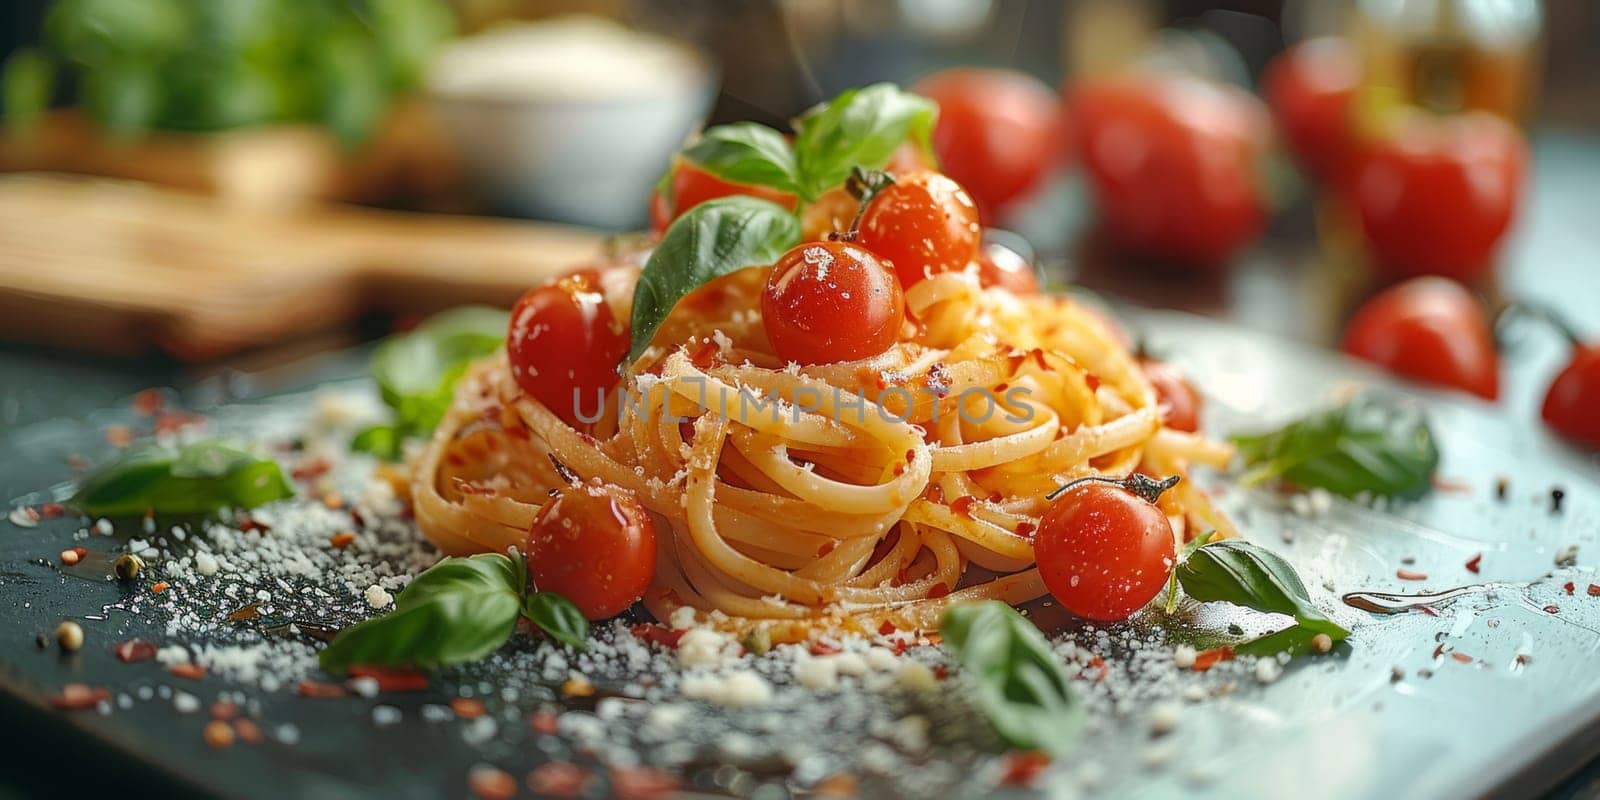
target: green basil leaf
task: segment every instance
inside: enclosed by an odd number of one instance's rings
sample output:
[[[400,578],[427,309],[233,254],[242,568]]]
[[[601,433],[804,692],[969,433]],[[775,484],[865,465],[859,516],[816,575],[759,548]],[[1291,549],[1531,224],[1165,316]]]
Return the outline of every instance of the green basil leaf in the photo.
[[[1067,751],[1076,739],[1083,723],[1083,708],[1074,696],[1069,680],[1042,633],[1035,626],[1002,601],[992,600],[953,606],[946,611],[939,626],[942,640],[976,686],[975,702],[1002,738],[1014,747],[1046,750],[1058,755]]]
[[[36,122],[49,108],[56,77],[55,64],[35,48],[21,48],[6,59],[0,79],[0,101],[7,127],[13,130],[24,130]]]
[[[389,425],[375,425],[359,432],[351,439],[350,448],[353,452],[364,452],[386,461],[398,461],[403,451],[404,431],[397,426]]]
[[[1175,570],[1185,593],[1197,600],[1227,602],[1265,612],[1292,615],[1302,627],[1314,633],[1326,633],[1337,641],[1347,637],[1349,633],[1313,604],[1304,585],[1293,568],[1276,554],[1245,541],[1232,539],[1206,545],[1196,550]]]
[[[886,165],[899,145],[910,136],[931,156],[931,136],[937,114],[937,106],[930,100],[902,90],[890,83],[881,83],[844,91],[831,101],[808,112],[796,121],[797,131],[794,147],[802,181],[801,196],[809,202],[823,192],[844,182],[853,168],[880,169]]]
[[[149,511],[167,514],[206,514],[226,507],[251,508],[273,501],[290,497],[295,494],[276,462],[224,441],[197,442],[178,448],[152,445],[136,448],[84,479],[73,499],[73,504],[87,515],[105,517],[139,516]]]
[[[435,427],[450,405],[456,381],[472,360],[493,353],[503,345],[509,321],[508,312],[484,307],[464,307],[439,313],[408,333],[398,335],[383,342],[374,353],[371,369],[385,402],[394,409],[401,429],[425,435]]]
[[[1233,647],[1235,654],[1248,656],[1269,657],[1285,652],[1294,657],[1312,652],[1312,642],[1316,635],[1328,633],[1301,625],[1296,625],[1235,646]],[[1342,638],[1327,634],[1337,642]]]
[[[740,122],[732,124],[716,126],[705,131],[695,143],[683,152],[684,158],[720,179],[734,183],[763,186],[789,193],[799,193],[802,187],[798,164],[789,144],[780,133],[773,129],[753,122]]]
[[[700,203],[673,222],[643,267],[635,291],[631,320],[632,344],[629,359],[635,359],[649,347],[659,326],[679,300],[708,281],[753,266],[770,264],[800,240],[800,225],[795,216],[777,204],[750,196],[731,196]]]
[[[583,614],[571,601],[560,595],[552,592],[533,592],[523,600],[522,614],[553,638],[577,649],[586,649],[589,629],[588,621]]]
[[[1424,413],[1417,406],[1362,396],[1341,407],[1316,413],[1272,433],[1232,437],[1241,457],[1250,469],[1243,480],[1251,483],[1278,477],[1302,487],[1318,487],[1346,497],[1365,493],[1412,498],[1428,491],[1440,456]]]
[[[345,629],[318,655],[322,669],[339,674],[356,665],[427,668],[479,660],[504,645],[516,626],[525,575],[517,573],[513,560],[503,555],[493,553],[445,559],[416,577],[396,598],[394,611]]]

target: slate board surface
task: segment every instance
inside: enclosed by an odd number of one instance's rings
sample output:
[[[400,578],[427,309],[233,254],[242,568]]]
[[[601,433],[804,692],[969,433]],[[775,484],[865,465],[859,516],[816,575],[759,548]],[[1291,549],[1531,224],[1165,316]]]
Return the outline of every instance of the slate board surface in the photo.
[[[1378,618],[1343,608],[1340,619],[1358,623],[1347,651],[1312,662],[1297,662],[1269,687],[1243,687],[1229,702],[1187,708],[1181,728],[1164,742],[1187,764],[1205,764],[1204,781],[1187,769],[1152,769],[1140,762],[1148,737],[1139,724],[1085,745],[1076,757],[1104,764],[1103,792],[1126,796],[1450,798],[1473,795],[1525,796],[1542,791],[1600,750],[1600,598],[1586,596],[1600,557],[1600,466],[1542,433],[1524,397],[1497,407],[1441,395],[1411,392],[1428,403],[1444,455],[1440,477],[1469,491],[1445,491],[1387,513],[1343,501],[1321,519],[1297,518],[1264,493],[1229,492],[1247,535],[1283,553],[1324,597],[1352,590],[1419,591],[1493,580],[1508,584],[1496,593],[1472,595],[1428,613]],[[53,562],[80,523],[64,519],[24,531],[0,520],[0,703],[9,753],[48,753],[49,772],[29,777],[26,760],[8,759],[19,783],[28,791],[116,789],[124,796],[189,793],[236,797],[393,797],[462,796],[467,767],[486,759],[452,727],[421,723],[415,710],[448,697],[444,686],[424,694],[384,697],[404,711],[404,723],[379,730],[370,721],[371,700],[306,701],[287,692],[260,696],[263,719],[296,723],[302,741],[211,752],[198,736],[206,715],[175,715],[169,704],[146,703],[108,715],[50,712],[39,705],[44,694],[72,681],[121,687],[175,683],[154,664],[120,665],[104,644],[139,634],[160,641],[144,620],[122,614],[84,623],[97,646],[67,659],[33,641],[65,617],[81,618],[118,599],[119,587],[60,575]],[[1136,316],[1154,348],[1185,367],[1208,396],[1208,430],[1225,433],[1273,424],[1324,403],[1343,387],[1360,384],[1407,392],[1331,355],[1187,316],[1146,312]],[[127,411],[29,425],[0,438],[0,495],[32,501],[68,476],[65,454],[100,455],[105,447],[101,428]],[[307,396],[290,394],[223,411],[223,418],[302,413]],[[355,353],[317,365],[318,376],[358,374],[364,359]],[[1578,567],[1556,570],[1553,554],[1578,544]],[[210,676],[190,689],[206,701],[228,685]],[[1408,558],[1427,581],[1399,581],[1395,572]],[[1557,485],[1565,491],[1564,513],[1551,514],[1549,493]],[[1440,638],[1472,663],[1434,655]],[[1496,500],[1493,486],[1500,476],[1510,481],[1506,501]],[[1481,574],[1470,574],[1464,564],[1481,552]]]

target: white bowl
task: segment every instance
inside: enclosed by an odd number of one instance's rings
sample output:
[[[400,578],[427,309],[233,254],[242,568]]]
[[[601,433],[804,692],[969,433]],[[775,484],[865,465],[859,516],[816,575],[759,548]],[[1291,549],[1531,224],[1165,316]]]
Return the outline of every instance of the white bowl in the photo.
[[[568,18],[496,30],[458,41],[438,57],[431,70],[426,90],[434,113],[474,188],[500,211],[615,230],[637,229],[646,220],[649,194],[671,158],[707,112],[715,94],[715,73],[703,56],[674,42],[590,18]]]

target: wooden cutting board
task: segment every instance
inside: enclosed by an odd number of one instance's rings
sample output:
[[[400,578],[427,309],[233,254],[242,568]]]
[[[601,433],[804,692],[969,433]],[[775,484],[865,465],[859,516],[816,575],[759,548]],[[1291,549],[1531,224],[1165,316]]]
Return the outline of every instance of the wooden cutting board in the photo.
[[[158,349],[187,360],[204,359],[338,325],[370,310],[429,311],[469,302],[509,305],[524,289],[599,253],[600,234],[551,224],[387,211],[336,205],[307,206],[287,213],[227,205],[207,197],[136,183],[38,173],[0,175],[0,336],[112,353],[135,353]]]

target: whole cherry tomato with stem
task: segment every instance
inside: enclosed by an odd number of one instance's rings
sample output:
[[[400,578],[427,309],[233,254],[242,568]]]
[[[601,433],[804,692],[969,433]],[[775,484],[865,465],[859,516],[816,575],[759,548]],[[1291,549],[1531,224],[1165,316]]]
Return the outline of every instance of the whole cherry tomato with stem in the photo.
[[[1398,276],[1434,274],[1469,282],[1485,277],[1493,268],[1495,253],[1511,224],[1521,198],[1527,165],[1527,150],[1521,134],[1510,123],[1483,111],[1438,118],[1425,112],[1407,112],[1386,136],[1365,142],[1353,186],[1354,204],[1373,260],[1383,273]]]
[[[1043,83],[1025,73],[1000,69],[957,68],[938,72],[915,83],[913,91],[938,103],[939,113],[932,141],[945,173],[967,189],[976,202],[982,219],[990,220],[1008,204],[1036,189],[1063,159],[1068,144],[1064,116],[1054,93]]]
[[[891,264],[902,286],[908,287],[930,275],[963,269],[977,257],[982,230],[976,205],[969,194],[951,178],[937,172],[923,171],[893,177],[893,183],[880,188],[866,202],[853,240]]]
[[[1188,77],[1152,74],[1138,74],[1081,81],[1068,91],[1083,162],[1103,228],[1123,251],[1202,269],[1220,266],[1257,239],[1265,225],[1267,200],[1258,167],[1270,138],[1270,124],[1260,101],[1243,91]]]
[[[582,482],[557,460],[557,472],[569,479],[569,484],[556,490],[535,516],[526,541],[526,555],[530,579],[537,590],[557,593],[570,601],[590,620],[606,619],[624,611],[643,595],[655,575],[657,553],[655,522],[634,494],[612,485]]]
[[[1178,475],[1158,481],[1137,472],[1124,479],[1093,477],[1070,482],[1050,495],[1052,503],[1042,517],[1034,537],[1035,562],[1048,591],[1071,613],[1090,620],[1109,622],[1126,619],[1156,597],[1166,585],[1177,558],[1175,535],[1168,518],[1155,503],[1163,492],[1179,482]]]
[[[778,357],[803,364],[813,364],[855,360],[882,353],[897,341],[905,317],[903,293],[893,271],[871,251],[846,241],[825,241],[800,244],[780,257],[773,267],[761,296],[761,309],[768,339]]]
[[[1479,300],[1455,281],[1436,277],[1416,278],[1387,289],[1362,305],[1347,325],[1340,347],[1345,353],[1373,363],[1390,372],[1428,384],[1459,389],[1493,401],[1499,394],[1499,361],[1491,326]]]
[[[689,161],[680,159],[672,167],[670,183],[672,189],[670,198],[657,191],[652,194],[650,204],[651,229],[658,235],[662,234],[675,219],[701,203],[714,199],[736,195],[748,195],[772,201],[792,211],[796,208],[797,200],[795,196],[768,187],[734,183],[722,180]]]
[[[603,274],[598,270],[582,270],[526,292],[512,309],[506,346],[511,373],[519,386],[569,425],[581,426],[580,410],[589,417],[603,406],[604,393],[619,382],[616,367],[630,349],[629,325],[616,317],[603,292]]]
[[[1278,125],[1298,161],[1311,173],[1323,181],[1343,181],[1357,145],[1349,119],[1352,101],[1364,75],[1360,55],[1352,42],[1339,37],[1325,37],[1303,41],[1290,47],[1270,62],[1262,77],[1263,90]]]

